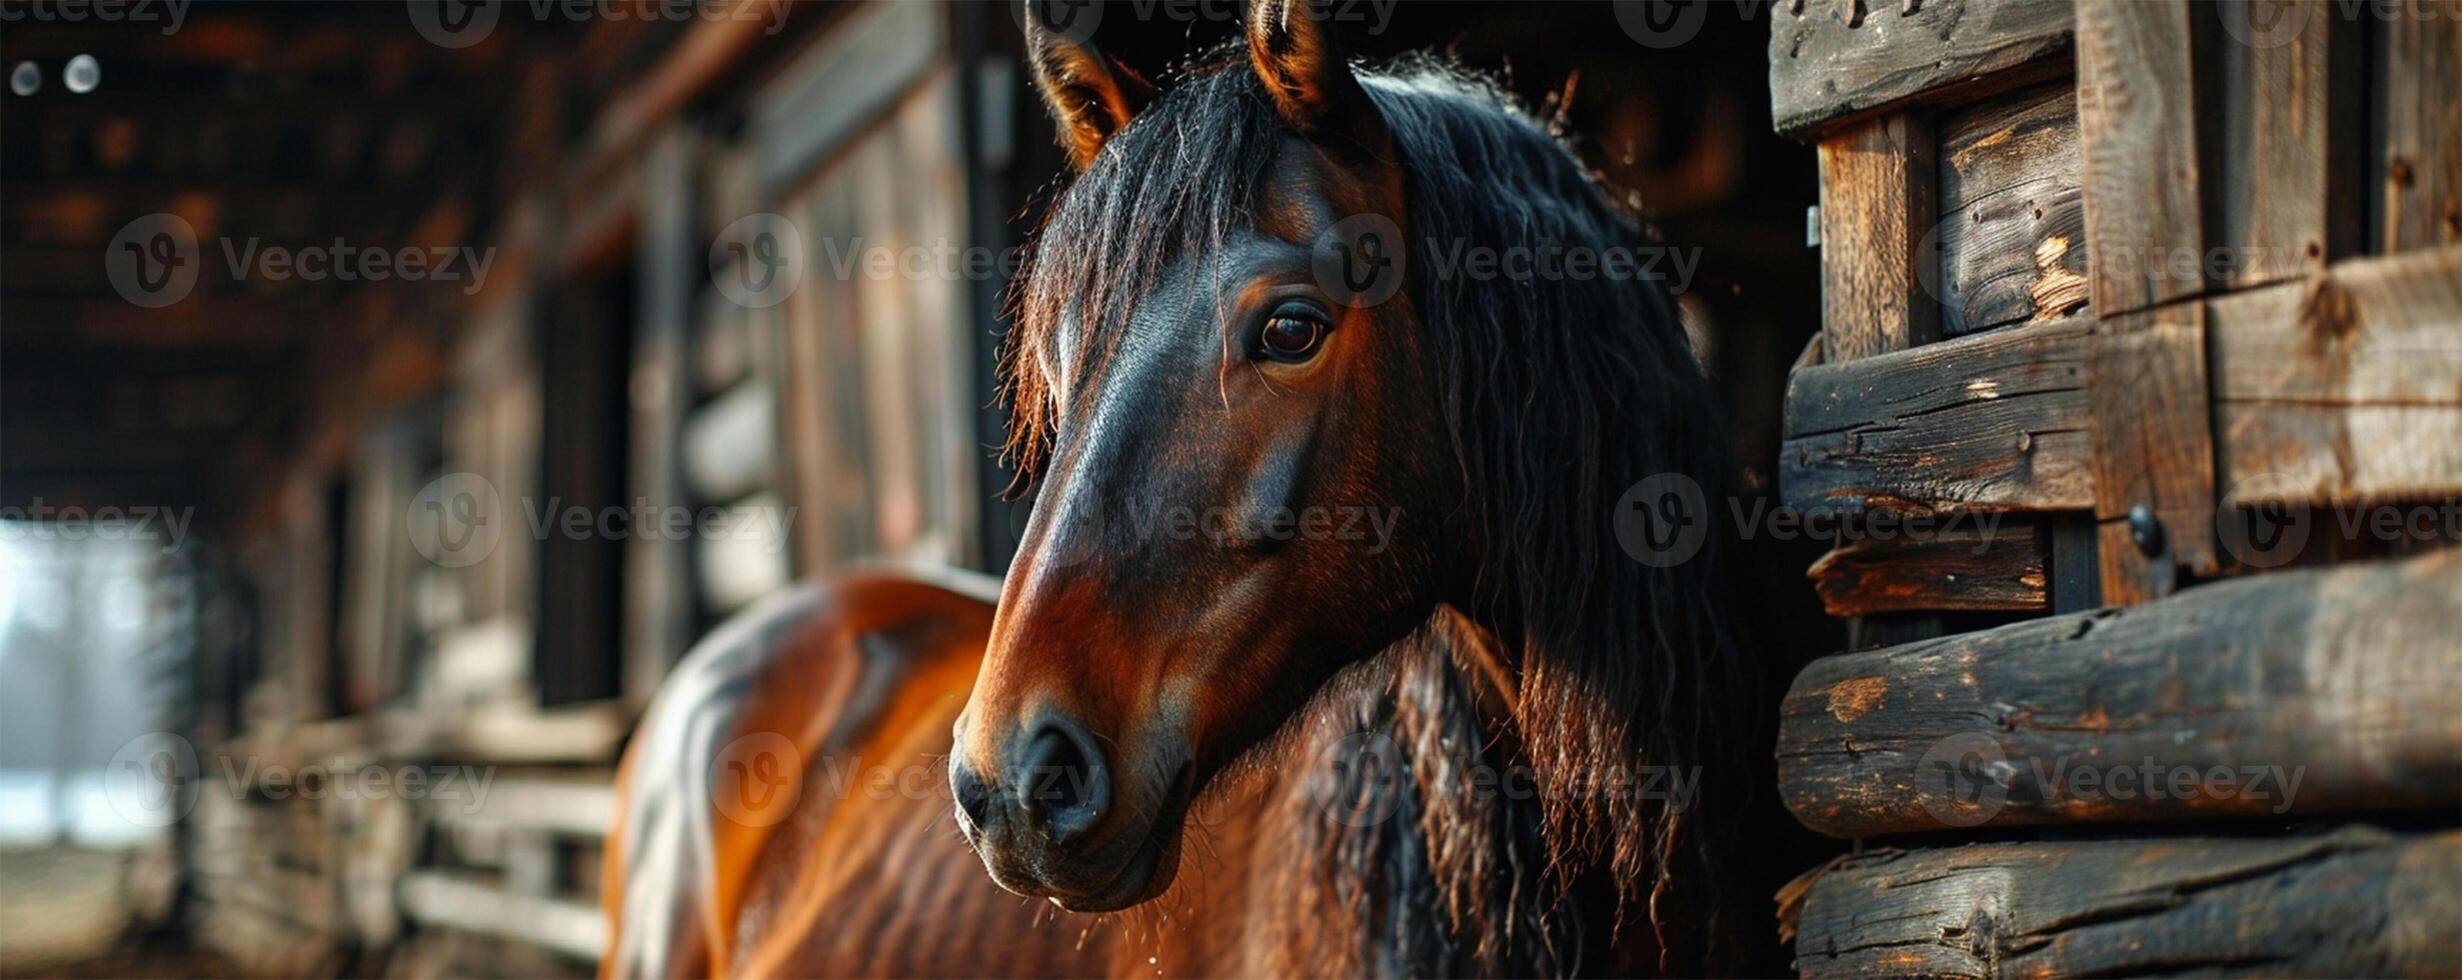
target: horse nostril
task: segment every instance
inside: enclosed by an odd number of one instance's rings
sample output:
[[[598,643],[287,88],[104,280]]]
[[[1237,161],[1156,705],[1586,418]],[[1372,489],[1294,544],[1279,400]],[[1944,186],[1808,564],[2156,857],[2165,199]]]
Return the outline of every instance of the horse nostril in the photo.
[[[951,789],[956,802],[966,820],[966,827],[977,832],[985,827],[990,808],[993,802],[993,795],[989,788],[970,766],[961,761],[953,761],[951,768]]]
[[[1042,827],[1058,846],[1068,846],[1099,822],[1108,799],[1107,770],[1083,730],[1063,717],[1047,721],[1029,742],[1023,758],[1021,801],[1030,822]]]

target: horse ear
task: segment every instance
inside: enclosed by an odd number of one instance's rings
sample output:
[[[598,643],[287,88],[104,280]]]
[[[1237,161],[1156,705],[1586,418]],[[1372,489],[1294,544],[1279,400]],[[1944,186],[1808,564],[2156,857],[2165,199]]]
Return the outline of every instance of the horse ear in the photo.
[[[1091,164],[1102,145],[1128,123],[1153,97],[1153,88],[1132,70],[1103,54],[1090,39],[1098,10],[1088,11],[1088,0],[1023,0],[1025,37],[1036,85],[1059,127],[1060,140],[1075,170],[1083,171]]]
[[[1391,137],[1382,118],[1348,64],[1329,23],[1331,0],[1252,0],[1246,32],[1251,63],[1283,119],[1308,138],[1322,142],[1331,137],[1346,139],[1370,155],[1387,156]]]

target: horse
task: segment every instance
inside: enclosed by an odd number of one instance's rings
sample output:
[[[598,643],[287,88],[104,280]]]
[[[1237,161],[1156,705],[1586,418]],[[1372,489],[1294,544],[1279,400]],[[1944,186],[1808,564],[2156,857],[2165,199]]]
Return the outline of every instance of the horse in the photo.
[[[1491,84],[1433,57],[1355,68],[1307,0],[1257,0],[1237,44],[1191,59],[1158,88],[1029,0],[1026,37],[1034,77],[1072,171],[1029,242],[1001,358],[1011,458],[1033,506],[1006,576],[875,567],[799,587],[718,628],[681,661],[626,750],[604,872],[608,974],[1257,976],[1700,972],[1720,968],[1748,932],[1717,872],[1739,844],[1726,826],[1748,791],[1739,727],[1753,683],[1724,615],[1717,533],[1680,561],[1620,547],[1630,488],[1656,477],[1714,487],[1720,432],[1667,289],[1647,276],[1482,276],[1447,253],[1652,247],[1553,133]]]

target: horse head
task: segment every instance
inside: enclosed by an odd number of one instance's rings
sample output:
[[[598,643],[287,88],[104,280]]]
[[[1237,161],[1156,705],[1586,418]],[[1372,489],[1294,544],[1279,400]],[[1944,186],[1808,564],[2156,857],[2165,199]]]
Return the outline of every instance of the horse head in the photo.
[[[1694,589],[1617,553],[1609,520],[1618,491],[1653,472],[1698,472],[1705,462],[1700,383],[1664,288],[1646,281],[1541,283],[1439,271],[1447,248],[1535,248],[1549,241],[1627,247],[1642,241],[1546,131],[1457,75],[1356,72],[1307,0],[1260,0],[1248,13],[1245,48],[1159,93],[1031,1],[1026,22],[1034,73],[1077,175],[1052,203],[1021,281],[1004,369],[1015,420],[1010,445],[1036,501],[1005,582],[981,672],[956,729],[950,773],[962,831],[999,885],[1079,911],[1117,910],[1157,896],[1173,882],[1190,802],[1222,773],[1270,739],[1345,667],[1379,654],[1451,604],[1499,635],[1523,739],[1558,768],[1668,753],[1657,731],[1690,725],[1689,706],[1627,723],[1654,702],[1679,699],[1699,651],[1661,653],[1660,646],[1714,647],[1685,607]]]

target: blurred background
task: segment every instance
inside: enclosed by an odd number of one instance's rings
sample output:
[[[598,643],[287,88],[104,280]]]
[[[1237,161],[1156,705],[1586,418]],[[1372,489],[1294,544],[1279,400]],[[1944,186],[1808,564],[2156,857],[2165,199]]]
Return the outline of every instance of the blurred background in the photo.
[[[1008,264],[1063,166],[1022,65],[1011,4],[910,2],[6,3],[0,12],[0,399],[0,974],[549,975],[589,973],[605,935],[595,896],[613,761],[667,668],[711,625],[791,582],[872,558],[1003,569],[1029,502],[1003,503],[993,371]],[[1699,257],[1681,300],[1725,394],[1740,494],[1766,494],[1784,374],[1819,322],[1810,152],[1770,134],[1765,4],[1718,5],[1683,38],[1634,29],[1635,4],[1359,3],[1338,27],[1358,54],[1440,50],[1506,81],[1672,244]],[[1113,2],[1099,9],[1101,44],[1149,74],[1236,34],[1239,3]],[[1760,577],[1762,649],[1837,648],[1801,571],[1818,547],[1765,543],[1742,563]]]

